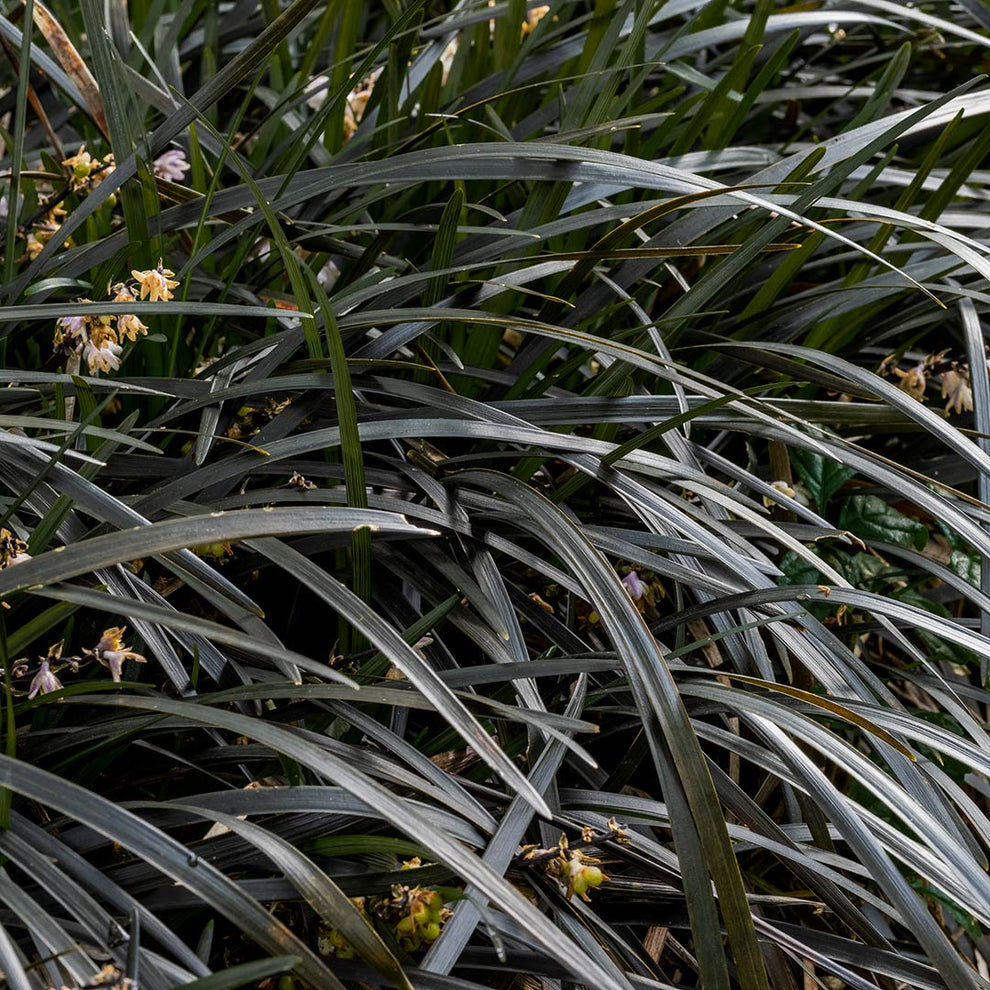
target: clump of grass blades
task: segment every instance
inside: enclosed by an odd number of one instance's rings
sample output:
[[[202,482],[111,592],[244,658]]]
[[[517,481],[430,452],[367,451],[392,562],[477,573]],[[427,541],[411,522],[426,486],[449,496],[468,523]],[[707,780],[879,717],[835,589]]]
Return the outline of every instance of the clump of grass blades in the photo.
[[[986,987],[989,974],[987,658],[990,653],[990,379],[981,317],[988,306],[987,86],[970,75],[990,45],[990,22],[977,4],[780,7],[767,3],[469,2],[110,5],[32,0],[0,21],[8,68],[0,115],[4,162],[0,444],[0,661],[4,674],[0,767],[0,968],[9,987],[562,986],[606,988]]]

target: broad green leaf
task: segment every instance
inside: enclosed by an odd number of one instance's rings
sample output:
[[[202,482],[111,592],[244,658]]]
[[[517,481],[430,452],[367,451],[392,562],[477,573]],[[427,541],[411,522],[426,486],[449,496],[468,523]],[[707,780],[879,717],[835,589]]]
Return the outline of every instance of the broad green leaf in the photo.
[[[830,500],[846,482],[855,475],[855,471],[835,461],[809,451],[797,449],[790,452],[791,464],[814,498],[820,512],[824,513]]]
[[[928,540],[928,528],[922,523],[905,515],[876,495],[853,495],[843,502],[839,519],[839,527],[865,539],[874,539],[923,550]]]

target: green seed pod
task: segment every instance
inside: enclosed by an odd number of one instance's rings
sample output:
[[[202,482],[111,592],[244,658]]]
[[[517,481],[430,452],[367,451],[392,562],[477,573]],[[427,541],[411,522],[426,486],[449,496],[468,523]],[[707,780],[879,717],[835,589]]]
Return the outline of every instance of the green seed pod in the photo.
[[[595,866],[590,866],[585,868],[584,873],[584,879],[587,885],[591,887],[597,887],[601,885],[604,879],[604,875],[601,870]]]
[[[86,179],[90,174],[91,170],[91,166],[82,162],[77,162],[73,167],[74,176],[78,179]]]
[[[423,927],[421,931],[421,936],[424,941],[429,942],[433,942],[439,937],[440,931],[440,924],[436,921],[431,921]]]
[[[395,931],[400,936],[411,936],[415,933],[417,926],[417,922],[410,916],[404,916],[395,923]]]
[[[572,881],[573,891],[580,896],[585,894],[588,887],[588,883],[584,876],[577,874]]]
[[[444,901],[442,894],[438,891],[433,891],[429,898],[428,903],[429,909],[431,914],[439,918],[439,913],[443,907]]]
[[[116,193],[111,193],[107,198],[104,203],[104,207],[111,210],[115,208],[118,201]]]
[[[421,901],[415,901],[410,908],[410,916],[419,925],[425,924],[429,919],[431,912],[429,906],[425,903]]]

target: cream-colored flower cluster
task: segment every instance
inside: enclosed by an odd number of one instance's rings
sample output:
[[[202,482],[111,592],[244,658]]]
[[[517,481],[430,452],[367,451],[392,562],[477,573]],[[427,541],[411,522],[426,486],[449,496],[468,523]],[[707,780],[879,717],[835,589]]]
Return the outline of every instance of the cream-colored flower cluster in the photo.
[[[900,389],[920,402],[924,402],[929,382],[936,377],[939,381],[942,399],[946,400],[945,413],[960,413],[973,411],[974,405],[970,368],[967,361],[947,359],[947,350],[928,355],[905,370],[897,366],[894,355],[884,359],[878,374],[896,377]]]
[[[62,317],[57,321],[53,343],[55,353],[63,355],[78,368],[80,361],[85,360],[91,375],[119,370],[124,340],[133,342],[147,333],[148,327],[134,314],[107,315],[109,314]],[[157,267],[145,271],[133,270],[131,274],[137,285],[122,282],[108,288],[109,299],[116,304],[148,299],[153,302],[170,300],[174,297],[172,290],[180,284],[171,277],[175,274],[160,263]],[[82,297],[79,302],[88,303],[93,301]]]
[[[68,190],[78,194],[91,191],[114,169],[113,153],[108,153],[102,158],[94,158],[82,144],[76,154],[62,161],[62,165],[67,171]],[[46,193],[52,206],[30,225],[26,233],[26,257],[31,261],[38,257],[46,245],[59,230],[67,211],[57,203],[61,196],[56,197],[46,182],[37,186],[39,194]]]
[[[76,154],[63,160],[61,164],[65,168],[69,191],[79,194],[87,193],[96,187],[114,168],[113,154],[109,153],[102,158],[94,158],[82,144]],[[26,233],[26,257],[31,261],[38,257],[46,245],[59,230],[67,211],[59,205],[60,196],[56,197],[47,183],[40,183],[37,188],[39,193],[47,194],[47,202],[52,203],[51,208],[46,210],[30,226]],[[41,202],[41,209],[45,209],[45,203]]]

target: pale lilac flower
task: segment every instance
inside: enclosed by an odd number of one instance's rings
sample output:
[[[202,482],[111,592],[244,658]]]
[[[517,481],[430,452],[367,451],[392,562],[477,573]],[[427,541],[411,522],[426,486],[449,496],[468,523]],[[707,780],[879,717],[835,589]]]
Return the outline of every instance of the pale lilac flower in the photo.
[[[638,574],[635,570],[631,570],[626,576],[622,578],[622,583],[633,600],[637,600],[643,597],[648,591],[648,585],[642,581]]]
[[[96,647],[92,650],[83,650],[86,655],[95,656],[100,663],[109,668],[114,682],[120,682],[123,663],[129,659],[142,663],[146,662],[145,657],[133,651],[122,641],[127,627],[124,627],[112,627],[104,631]]]
[[[108,650],[103,652],[102,659],[111,672],[112,680],[116,683],[121,682],[123,663],[126,658],[125,654],[119,651],[114,651]]]
[[[112,302],[128,302],[133,301],[137,298],[129,285],[123,282],[119,282],[108,288],[108,292],[113,294]]]
[[[156,177],[169,181],[178,182],[182,181],[191,166],[186,159],[184,151],[180,149],[170,149],[155,160],[153,170]]]
[[[46,659],[42,661],[38,672],[32,680],[30,685],[28,697],[32,699],[39,694],[46,694],[61,689],[63,686],[56,675],[51,671],[49,659]]]
[[[79,336],[86,330],[88,319],[86,316],[68,316],[57,319],[57,327],[62,330],[64,335]]]
[[[94,375],[100,371],[106,372],[119,369],[122,346],[108,339],[103,339],[99,348],[91,341],[87,341],[83,350],[83,355],[89,366],[90,374]]]

